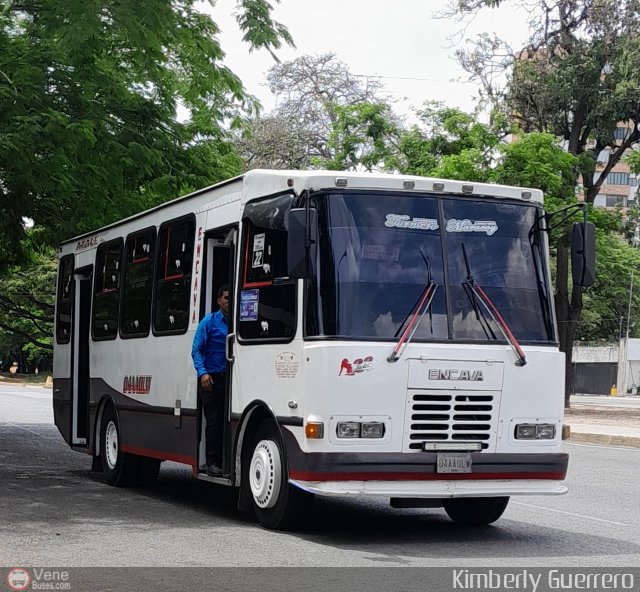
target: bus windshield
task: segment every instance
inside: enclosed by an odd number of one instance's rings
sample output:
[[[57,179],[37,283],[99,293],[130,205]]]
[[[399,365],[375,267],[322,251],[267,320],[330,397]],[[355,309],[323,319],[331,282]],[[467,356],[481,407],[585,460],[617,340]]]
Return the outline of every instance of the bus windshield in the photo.
[[[308,337],[334,337],[369,340],[396,340],[406,329],[405,324],[417,307],[427,285],[433,282],[435,289],[429,308],[420,316],[418,328],[412,327],[412,341],[505,341],[504,333],[492,315],[488,314],[469,288],[469,277],[485,293],[518,342],[555,342],[548,281],[546,246],[538,220],[542,210],[533,204],[477,197],[438,197],[431,195],[344,192],[319,194],[311,199],[319,214],[319,245],[315,276],[308,284],[306,331]]]

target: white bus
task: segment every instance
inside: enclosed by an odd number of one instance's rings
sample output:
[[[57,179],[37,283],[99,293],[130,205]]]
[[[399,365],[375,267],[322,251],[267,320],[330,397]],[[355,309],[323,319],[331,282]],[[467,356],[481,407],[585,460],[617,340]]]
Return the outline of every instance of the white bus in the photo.
[[[408,176],[324,171],[267,171],[255,170],[63,243],[60,249],[56,307],[53,405],[56,425],[71,448],[89,454],[110,485],[151,484],[165,459],[191,465],[194,477],[239,488],[239,508],[254,510],[261,525],[274,529],[295,526],[315,494],[333,496],[375,496],[389,498],[394,507],[442,507],[455,522],[487,525],[501,516],[511,495],[564,494],[568,457],[561,451],[565,357],[559,350],[549,266],[547,223],[540,190]],[[215,306],[217,288],[228,283],[231,287],[227,361],[222,478],[207,477],[205,469],[204,417],[197,397],[197,380],[189,352],[199,320]],[[586,222],[574,224],[573,268],[575,285],[593,282],[593,227]]]

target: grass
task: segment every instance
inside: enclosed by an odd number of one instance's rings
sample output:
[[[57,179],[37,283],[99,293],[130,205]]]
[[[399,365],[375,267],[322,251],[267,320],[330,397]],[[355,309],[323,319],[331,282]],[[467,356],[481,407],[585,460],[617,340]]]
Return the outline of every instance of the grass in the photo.
[[[6,372],[0,372],[0,383],[17,384],[40,385],[44,385],[48,375],[47,373],[37,374],[31,374],[25,375]]]

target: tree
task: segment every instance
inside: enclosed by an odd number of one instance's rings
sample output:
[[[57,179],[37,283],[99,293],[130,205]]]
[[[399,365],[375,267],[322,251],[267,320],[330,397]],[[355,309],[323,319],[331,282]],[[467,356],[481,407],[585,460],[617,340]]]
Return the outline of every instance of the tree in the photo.
[[[401,134],[399,142],[399,170],[404,173],[474,181],[490,181],[497,147],[507,134],[506,120],[498,116],[489,123],[481,123],[478,119],[478,113],[469,114],[455,108],[450,108],[439,102],[426,102],[421,109],[416,112],[419,122]]]
[[[242,167],[228,132],[229,125],[254,113],[254,104],[237,77],[223,63],[224,54],[217,39],[218,27],[210,17],[196,10],[196,0],[147,0],[143,3],[106,0],[5,0],[0,20],[0,168],[0,267],[10,265],[29,250],[24,219],[29,219],[42,231],[33,235],[46,244],[57,244],[60,240],[103,225],[185,192],[236,174]],[[239,0],[237,20],[251,48],[278,49],[282,43],[293,43],[285,27],[271,19],[271,7],[266,0]],[[177,107],[184,106],[189,113],[186,121],[177,121]]]
[[[18,360],[18,373],[31,373],[37,368],[41,370],[50,370],[52,361],[52,343],[56,266],[56,258],[53,250],[46,250],[41,253],[31,253],[31,260],[24,268],[14,267],[11,272],[0,277],[0,360],[4,360],[3,372],[7,370],[6,365]]]
[[[538,0],[532,8],[531,2],[518,2],[529,14],[530,37],[526,47],[514,51],[504,42],[494,36],[482,35],[469,51],[459,50],[458,56],[463,67],[482,84],[486,97],[520,123],[522,130],[548,132],[565,140],[567,151],[579,158],[574,180],[582,179],[586,203],[592,203],[611,169],[620,161],[626,150],[640,139],[640,72],[637,68],[640,44],[635,28],[640,12],[640,5],[634,1],[597,0]],[[568,406],[571,381],[571,350],[583,304],[581,288],[569,287],[569,255],[566,240],[557,244],[556,298],[561,348],[568,356],[565,401]],[[501,2],[482,0],[461,0],[452,10],[463,15],[469,15],[488,7],[496,8]],[[619,140],[615,137],[618,122],[628,122],[628,132]],[[606,151],[607,159],[597,171],[598,160]]]
[[[611,233],[599,231],[597,235],[597,249],[598,255],[596,281],[593,287],[585,295],[584,312],[577,333],[578,338],[585,341],[616,342],[626,334],[627,324],[629,322],[629,333],[633,338],[640,326],[640,290],[634,288],[632,296],[631,318],[628,319],[628,306],[631,277],[634,271],[634,283],[636,287],[640,278],[637,272],[640,268],[640,249],[630,245],[621,237]]]
[[[243,132],[237,142],[238,149],[245,162],[245,168],[265,167],[270,168],[308,168],[315,165],[329,166],[338,149],[339,135],[344,133],[347,127],[366,125],[366,118],[374,115],[365,104],[374,105],[385,112],[385,117],[394,118],[391,109],[381,97],[382,86],[375,78],[353,75],[344,63],[338,60],[334,54],[329,53],[319,56],[303,56],[292,61],[275,65],[267,75],[270,89],[276,99],[276,107],[271,113],[253,120]],[[347,138],[355,139],[352,129],[347,132]],[[358,141],[368,142],[369,138],[363,134]],[[369,152],[370,146],[366,145],[364,152]]]
[[[533,7],[531,2],[512,2],[525,8],[529,16],[530,37],[525,47],[514,50],[497,37],[485,34],[471,44],[471,50],[458,50],[457,55],[464,68],[481,83],[486,97],[516,120],[524,131],[549,132],[563,139],[569,152],[581,158],[577,171],[584,185],[586,202],[592,203],[613,167],[620,161],[626,150],[640,140],[640,72],[636,66],[640,52],[640,43],[635,24],[640,16],[640,5],[634,1],[597,0],[537,0]],[[467,16],[487,7],[496,8],[501,2],[485,0],[460,0],[451,11]],[[628,122],[628,132],[620,139],[616,137],[616,128],[619,122]],[[606,149],[608,155],[600,171],[596,171],[596,164]]]

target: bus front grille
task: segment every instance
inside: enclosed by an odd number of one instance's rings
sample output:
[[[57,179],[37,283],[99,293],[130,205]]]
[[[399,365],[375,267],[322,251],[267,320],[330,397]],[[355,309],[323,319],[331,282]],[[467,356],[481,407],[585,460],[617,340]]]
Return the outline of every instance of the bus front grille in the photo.
[[[481,442],[483,451],[489,447],[498,410],[497,397],[492,393],[485,392],[479,393],[441,393],[435,394],[418,393],[410,394],[406,418],[408,423],[405,432],[405,448],[412,450],[422,450],[424,442]]]

